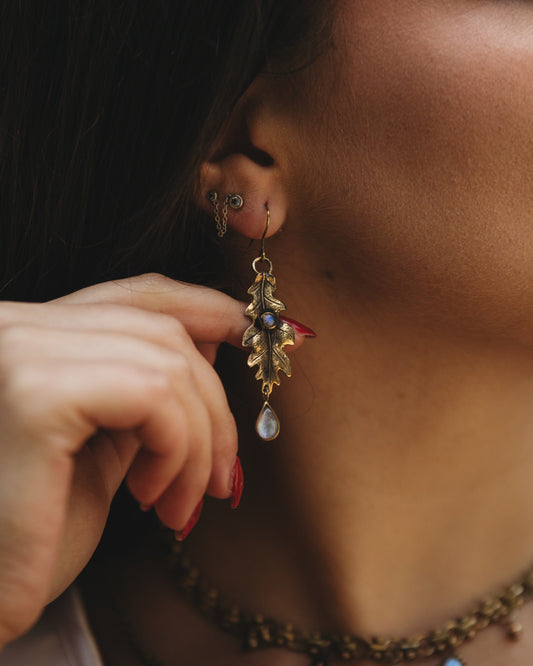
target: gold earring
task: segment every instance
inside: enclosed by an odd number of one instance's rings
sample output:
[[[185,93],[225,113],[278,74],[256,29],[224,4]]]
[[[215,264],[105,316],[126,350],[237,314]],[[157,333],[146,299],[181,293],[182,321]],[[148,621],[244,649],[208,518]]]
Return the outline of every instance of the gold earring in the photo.
[[[271,260],[265,254],[264,243],[270,221],[270,211],[266,203],[266,225],[261,241],[261,252],[252,262],[252,268],[257,275],[247,293],[252,296],[252,301],[248,306],[244,314],[251,319],[252,323],[244,332],[242,342],[243,346],[252,348],[247,362],[250,367],[259,366],[255,378],[262,381],[263,406],[256,421],[256,432],[263,440],[270,441],[278,436],[280,429],[279,419],[268,401],[274,385],[280,385],[279,370],[283,371],[287,377],[291,377],[291,366],[289,358],[284,350],[284,346],[294,344],[294,331],[290,325],[280,320],[279,313],[286,309],[285,305],[273,296],[276,286],[276,280],[272,273],[273,268]],[[258,264],[262,264],[266,270],[258,270]]]
[[[214,190],[210,190],[207,195],[208,200],[213,204],[215,215],[215,219],[218,235],[221,239],[227,232],[228,213],[228,206],[235,210],[242,208],[244,204],[244,200],[242,196],[238,194],[226,194],[223,201],[222,213],[222,217],[220,216],[218,192]]]

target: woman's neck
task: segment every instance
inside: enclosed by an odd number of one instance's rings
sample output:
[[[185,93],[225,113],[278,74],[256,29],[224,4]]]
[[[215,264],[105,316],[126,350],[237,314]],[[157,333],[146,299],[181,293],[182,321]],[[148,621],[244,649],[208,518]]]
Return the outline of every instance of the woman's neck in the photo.
[[[210,507],[191,541],[201,564],[241,604],[308,627],[341,629],[366,635],[421,633],[467,610],[485,596],[517,578],[533,562],[533,503],[531,499],[533,420],[533,362],[522,354],[482,341],[453,340],[403,321],[392,312],[356,311],[355,306],[341,309],[327,286],[313,285],[312,299],[303,287],[298,302],[305,304],[295,315],[315,327],[319,336],[293,356],[293,379],[283,381],[270,400],[282,419],[282,435],[270,445],[252,441],[241,444],[246,486],[241,509],[230,517],[224,507]]]
[[[482,341],[453,340],[385,310],[339,307],[343,297],[328,292],[329,285],[309,281],[290,296],[290,275],[279,280],[280,298],[301,307],[289,312],[317,329],[318,338],[305,344],[292,358],[293,378],[283,380],[270,399],[280,418],[283,429],[278,440],[265,445],[253,435],[253,423],[260,407],[260,390],[239,351],[232,351],[231,369],[242,368],[230,392],[236,411],[242,411],[240,453],[245,473],[245,489],[239,510],[231,512],[227,502],[207,501],[200,522],[186,542],[187,551],[213,585],[240,606],[310,630],[398,636],[424,633],[463,613],[520,576],[533,560],[533,503],[531,499],[533,416],[533,364],[526,354]],[[163,664],[175,652],[175,622],[195,636],[208,631],[212,654],[207,661],[191,647],[191,663],[224,663],[233,640],[188,613],[171,585],[171,574],[148,544],[147,552],[120,564],[120,586],[145,644],[160,646]],[[487,631],[462,651],[467,660],[492,666],[504,660],[517,666],[529,665],[533,651],[533,603],[522,611],[527,635],[513,647],[506,644],[499,631]],[[291,666],[308,663],[302,658],[280,652],[275,661]],[[270,654],[242,662],[263,666],[273,662]],[[250,396],[257,394],[257,410],[250,409]]]

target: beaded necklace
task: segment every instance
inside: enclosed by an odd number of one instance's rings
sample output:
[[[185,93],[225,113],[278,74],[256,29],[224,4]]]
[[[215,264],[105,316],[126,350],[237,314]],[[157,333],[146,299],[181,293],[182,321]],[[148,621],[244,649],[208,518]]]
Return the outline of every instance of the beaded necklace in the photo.
[[[435,657],[439,659],[438,666],[467,666],[458,651],[463,644],[474,639],[479,632],[492,625],[499,624],[503,626],[508,640],[518,640],[522,633],[522,627],[517,618],[518,611],[525,602],[533,599],[533,566],[520,579],[507,587],[498,595],[487,599],[466,614],[424,634],[404,638],[386,637],[365,638],[355,635],[340,635],[316,632],[310,633],[299,631],[290,624],[282,623],[259,614],[251,614],[226,601],[217,589],[210,585],[184,552],[182,544],[172,539],[165,539],[170,567],[176,578],[177,587],[194,606],[213,621],[223,630],[239,639],[245,651],[279,648],[305,654],[310,657],[310,666],[327,666],[334,660],[346,662],[371,661],[381,664],[397,664],[417,662]],[[165,666],[140,643],[125,609],[115,600],[115,609],[131,646],[146,666]]]

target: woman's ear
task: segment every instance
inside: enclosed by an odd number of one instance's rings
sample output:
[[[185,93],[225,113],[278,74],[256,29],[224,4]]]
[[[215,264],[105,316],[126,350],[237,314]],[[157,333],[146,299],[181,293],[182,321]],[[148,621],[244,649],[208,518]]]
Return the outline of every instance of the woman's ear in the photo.
[[[261,239],[265,229],[265,205],[269,205],[270,221],[267,237],[279,231],[285,221],[287,214],[287,201],[278,165],[266,152],[253,146],[249,138],[245,120],[241,117],[237,123],[233,118],[223,133],[211,158],[202,164],[198,206],[214,215],[213,205],[208,196],[208,192],[217,191],[218,202],[222,202],[227,194],[239,194],[243,199],[243,206],[237,210],[228,207],[228,226],[240,234],[251,239]],[[235,108],[236,117],[243,112],[243,106]]]

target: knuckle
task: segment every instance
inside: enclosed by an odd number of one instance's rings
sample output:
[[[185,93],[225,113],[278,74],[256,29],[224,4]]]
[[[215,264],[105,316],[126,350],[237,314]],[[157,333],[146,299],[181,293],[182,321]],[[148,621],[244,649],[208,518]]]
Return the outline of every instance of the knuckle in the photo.
[[[42,364],[29,363],[12,364],[8,370],[4,369],[0,376],[0,400],[3,419],[21,429],[21,432],[35,433],[40,431],[43,420],[47,421],[51,414],[50,389],[50,378],[53,374],[50,368],[46,369]]]
[[[155,294],[167,291],[175,287],[175,282],[169,278],[159,273],[153,272],[111,281],[102,284],[95,287],[98,302],[106,302],[135,306],[135,294]]]
[[[163,289],[168,289],[169,286],[174,284],[174,281],[167,277],[157,272],[151,272],[130,278],[130,284],[138,288],[140,287],[149,291],[159,291]]]
[[[190,358],[185,354],[178,352],[172,352],[167,354],[167,366],[171,375],[181,381],[192,382],[193,378],[193,370]]]
[[[39,308],[41,304],[32,304],[30,306],[26,303],[11,301],[2,301],[0,304],[0,326],[5,326],[11,324],[27,311],[28,307],[35,309]]]
[[[163,274],[156,272],[148,272],[135,277],[142,280],[148,284],[152,283],[153,284],[159,284],[168,280]]]
[[[33,326],[22,324],[11,324],[0,329],[0,357],[7,358],[11,357],[19,351],[22,347],[25,349],[31,348],[31,345],[34,340],[37,333]]]
[[[46,388],[52,373],[46,371],[42,364],[34,363],[19,363],[10,367],[8,371],[4,373],[1,379],[2,391],[5,397],[7,397],[9,402],[17,405],[30,403],[36,395],[42,395],[43,390]]]
[[[173,316],[165,314],[157,314],[158,319],[157,323],[162,335],[166,335],[170,338],[185,339],[189,339],[189,336],[183,324]]]
[[[143,392],[146,391],[146,395],[154,402],[163,402],[173,395],[173,388],[170,376],[162,370],[144,368],[140,370],[139,377]]]

